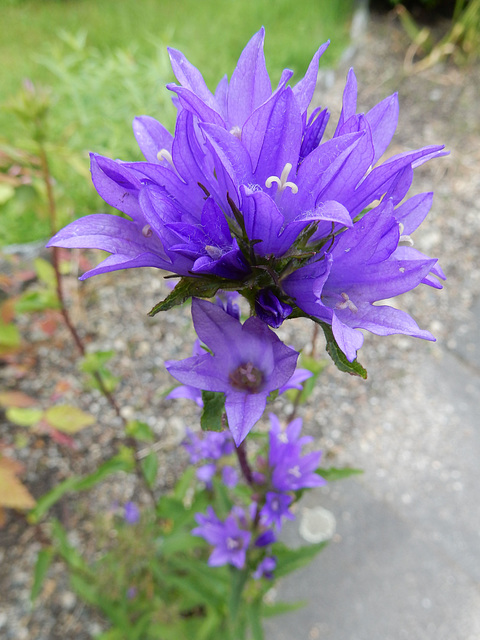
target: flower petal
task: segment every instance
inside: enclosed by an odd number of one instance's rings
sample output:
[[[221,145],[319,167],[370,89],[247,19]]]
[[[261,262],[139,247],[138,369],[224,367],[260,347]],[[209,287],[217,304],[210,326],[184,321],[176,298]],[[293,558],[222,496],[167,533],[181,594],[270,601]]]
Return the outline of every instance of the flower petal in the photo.
[[[133,125],[133,129],[136,140],[144,156],[148,162],[155,163],[159,162],[157,155],[160,150],[165,149],[170,153],[172,149],[173,136],[162,124],[152,117],[144,115],[134,118]]]
[[[243,51],[239,59],[230,81],[228,95],[228,120],[231,126],[237,126],[241,128],[253,111],[271,96],[272,90],[269,76],[266,67],[263,49],[265,31],[263,26],[251,39]]]
[[[301,113],[305,112],[309,106],[313,96],[317,82],[319,60],[330,44],[330,41],[325,42],[327,43],[322,44],[314,55],[304,76],[292,89]]]
[[[229,427],[236,445],[239,446],[256,423],[261,418],[266,407],[266,403],[268,392],[262,392],[253,394],[231,391],[227,394],[225,406]]]

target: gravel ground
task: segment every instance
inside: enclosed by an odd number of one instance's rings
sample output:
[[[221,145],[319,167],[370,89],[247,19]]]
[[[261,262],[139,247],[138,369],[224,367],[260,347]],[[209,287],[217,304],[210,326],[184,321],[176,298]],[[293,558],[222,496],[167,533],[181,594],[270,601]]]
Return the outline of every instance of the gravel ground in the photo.
[[[443,423],[460,424],[460,416],[451,402],[439,407],[422,404],[421,415],[414,397],[425,392],[419,365],[428,357],[433,362],[440,357],[439,347],[468,364],[475,376],[480,372],[468,338],[476,330],[480,296],[480,272],[477,258],[480,246],[480,219],[478,215],[480,152],[480,66],[463,69],[445,65],[414,74],[405,71],[404,62],[408,41],[390,16],[372,16],[364,39],[351,61],[359,81],[359,110],[367,110],[392,91],[400,92],[400,121],[390,154],[430,144],[444,143],[452,155],[424,165],[416,171],[413,192],[436,191],[433,209],[415,238],[418,249],[438,258],[449,279],[442,293],[425,287],[402,297],[398,304],[438,337],[437,345],[403,337],[378,338],[368,334],[359,358],[370,374],[366,382],[338,373],[332,365],[325,372],[308,406],[301,409],[306,432],[313,434],[330,462],[361,466],[378,478],[378,489],[384,499],[394,499],[396,487],[413,468],[422,468],[431,448],[448,449],[441,441]],[[189,356],[193,335],[188,309],[179,309],[151,320],[145,314],[168,290],[158,271],[145,269],[102,276],[80,285],[73,276],[67,283],[73,319],[91,349],[115,350],[114,371],[122,379],[116,396],[125,418],[134,416],[149,423],[157,436],[160,462],[157,492],[171,485],[185,461],[178,446],[186,426],[198,423],[196,408],[186,401],[168,401],[163,398],[172,381],[163,369],[163,360]],[[73,402],[98,417],[95,425],[77,434],[75,450],[57,445],[42,434],[31,435],[21,449],[13,444],[23,432],[0,418],[4,452],[26,464],[24,480],[36,498],[72,473],[88,473],[115,451],[122,423],[98,392],[84,391],[75,366],[76,353],[65,330],[60,327],[50,342],[39,329],[22,318],[20,328],[28,344],[28,371],[21,377],[13,364],[0,368],[0,386],[19,389],[38,398],[46,407],[61,385],[63,402]],[[54,565],[35,609],[30,607],[29,596],[33,563],[42,541],[42,529],[28,526],[20,515],[10,511],[0,534],[0,636],[6,640],[89,640],[105,624],[70,591],[62,565]],[[66,498],[54,510],[67,529],[76,530],[75,543],[88,547],[91,515],[108,509],[114,500],[143,499],[132,476],[115,477],[84,497]],[[323,74],[317,102],[331,107],[333,121],[339,110],[345,72]],[[303,319],[286,323],[278,334],[298,349],[308,345],[311,329]],[[446,462],[441,462],[445,487],[453,491],[457,478]],[[410,426],[420,421],[432,425],[424,437]],[[391,431],[400,412],[404,417],[405,428],[397,435]],[[280,398],[274,410],[286,416],[291,408]]]

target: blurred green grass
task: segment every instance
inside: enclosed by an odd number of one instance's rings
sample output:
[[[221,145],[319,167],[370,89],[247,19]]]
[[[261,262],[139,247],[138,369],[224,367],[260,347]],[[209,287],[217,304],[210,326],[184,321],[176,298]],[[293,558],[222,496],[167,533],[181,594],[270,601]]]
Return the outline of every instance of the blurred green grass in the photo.
[[[131,128],[132,117],[145,113],[153,115],[171,129],[174,121],[174,112],[165,83],[173,80],[165,50],[167,45],[179,48],[201,70],[212,91],[225,72],[230,76],[240,53],[248,40],[263,24],[266,29],[265,53],[273,86],[284,67],[292,68],[300,78],[317,47],[328,38],[332,43],[324,58],[323,65],[334,66],[347,43],[354,0],[304,0],[296,3],[286,0],[114,0],[0,0],[2,35],[0,42],[0,63],[2,71],[0,100],[2,104],[20,89],[24,77],[52,88],[52,103],[48,134],[60,214],[58,223],[105,208],[89,183],[87,154],[89,150],[124,159],[140,159]],[[16,188],[15,197],[0,198],[0,246],[48,237],[48,223],[40,182]],[[0,144],[33,151],[26,132],[8,111],[0,110]]]

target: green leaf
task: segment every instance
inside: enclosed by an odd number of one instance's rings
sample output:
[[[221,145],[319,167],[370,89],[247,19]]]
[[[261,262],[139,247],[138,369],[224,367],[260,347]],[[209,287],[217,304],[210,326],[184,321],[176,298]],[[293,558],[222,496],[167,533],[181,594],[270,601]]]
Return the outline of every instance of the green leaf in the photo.
[[[195,640],[209,640],[216,639],[221,637],[221,633],[222,619],[215,610],[209,609],[198,630],[196,635]]]
[[[203,409],[201,419],[201,426],[202,430],[213,431],[222,431],[224,427],[222,419],[224,412],[225,398],[225,394],[221,392],[213,392],[202,390]]]
[[[0,205],[4,204],[6,202],[10,199],[14,197],[15,193],[15,189],[11,185],[3,183],[0,183]]]
[[[229,620],[234,628],[236,625],[236,621],[238,618],[243,600],[242,595],[243,590],[248,577],[248,570],[246,569],[240,570],[232,566],[230,567],[231,583],[231,588],[229,600]]]
[[[132,420],[127,423],[125,429],[127,435],[136,439],[137,440],[145,442],[153,442],[154,438],[153,431],[147,423],[137,420]]]
[[[46,260],[42,258],[36,258],[34,261],[35,270],[40,281],[47,285],[47,287],[56,291],[57,280],[56,277],[55,270],[51,263]]]
[[[165,570],[154,564],[151,568],[153,573],[157,575],[160,581],[176,587],[184,597],[189,598],[195,604],[214,607],[218,611],[222,611],[225,606],[229,591],[230,573],[226,567],[208,567],[204,557],[198,558],[191,556],[183,558],[177,555],[168,556],[168,566]],[[178,603],[179,607],[183,605]]]
[[[321,542],[316,544],[302,546],[296,549],[290,549],[282,543],[275,543],[272,547],[272,552],[277,558],[277,566],[275,570],[275,577],[280,578],[306,565],[321,551],[326,547],[327,542]]]
[[[216,477],[212,477],[212,482],[214,490],[213,505],[216,512],[221,519],[227,516],[233,506],[230,491],[220,478]]]
[[[6,410],[6,416],[8,420],[20,426],[27,427],[31,427],[38,423],[42,418],[45,412],[41,409],[11,407]]]
[[[324,332],[327,344],[326,349],[328,353],[339,370],[364,379],[367,379],[367,372],[361,364],[356,359],[352,362],[349,361],[339,347],[334,337],[331,326],[312,317],[310,318],[321,325]]]
[[[89,386],[102,392],[104,388],[108,392],[113,392],[121,378],[114,376],[110,370],[105,366],[108,362],[116,353],[112,350],[110,351],[98,351],[87,354],[80,363],[80,370],[89,374]],[[103,384],[103,388],[100,384],[96,376],[100,377]]]
[[[276,615],[280,615],[286,613],[292,612],[304,607],[309,603],[305,600],[303,601],[297,601],[292,603],[288,602],[278,602],[271,604],[264,604],[262,612],[263,617],[271,617]]]
[[[60,405],[49,408],[45,413],[44,418],[52,427],[60,431],[67,434],[74,434],[82,429],[95,423],[95,418],[91,415],[71,405]]]
[[[257,600],[246,606],[247,612],[248,622],[251,630],[252,640],[264,640],[265,636],[263,631],[261,619],[262,615],[262,604],[261,600]]]
[[[48,289],[44,289],[38,290],[27,291],[15,301],[15,310],[18,314],[27,313],[31,313],[48,309],[59,309],[61,305],[60,304],[55,290]]]
[[[92,570],[87,565],[79,551],[69,543],[66,530],[63,527],[58,520],[54,519],[51,522],[51,532],[52,538],[55,543],[56,549],[63,559],[71,569],[82,571],[85,576],[88,577],[90,583],[94,583],[95,576]]]
[[[152,317],[162,311],[166,311],[185,302],[193,296],[201,298],[210,298],[214,296],[218,290],[225,287],[225,283],[229,282],[228,280],[224,281],[217,279],[213,280],[202,278],[182,277],[173,290],[165,299],[153,307],[148,315]]]
[[[56,502],[67,492],[74,488],[79,479],[79,476],[72,476],[57,485],[50,491],[39,498],[36,505],[29,513],[27,519],[30,523],[34,524],[40,521],[41,519]]]
[[[183,502],[190,488],[195,477],[196,471],[194,467],[190,465],[180,477],[176,483],[173,494],[176,499]]]
[[[279,394],[279,390],[277,389],[270,392],[267,398],[267,402],[269,403],[273,403],[278,396]]]
[[[125,451],[119,453],[99,466],[94,472],[82,478],[78,478],[73,488],[76,491],[88,490],[97,484],[106,477],[112,474],[120,471],[125,472],[132,472],[135,467],[134,458],[131,450],[126,449]]]
[[[109,475],[118,471],[130,472],[134,470],[134,460],[130,450],[127,449],[128,455],[122,451],[118,454],[101,465],[92,473],[84,477],[76,476],[71,476],[56,486],[50,491],[39,498],[36,505],[29,513],[27,518],[30,523],[37,523],[47,513],[49,509],[69,491],[81,491],[89,489]]]
[[[89,353],[84,357],[80,364],[80,369],[86,373],[94,373],[100,370],[116,353],[112,350],[108,351],[97,351]]]
[[[49,547],[40,550],[38,554],[34,570],[33,583],[30,595],[32,602],[36,600],[41,591],[45,578],[54,556],[53,549]]]
[[[331,468],[320,468],[315,472],[329,482],[340,480],[355,475],[363,474],[363,470],[359,469],[351,468],[347,467],[341,468],[329,467]]]
[[[82,576],[76,573],[70,573],[70,582],[73,589],[79,596],[83,600],[89,604],[94,606],[103,608],[102,603],[99,599],[98,591],[94,583]]]
[[[21,341],[20,334],[17,327],[13,323],[5,324],[0,320],[0,354],[2,348],[9,348],[7,349],[15,348],[19,346]]]
[[[155,452],[151,451],[141,462],[141,466],[144,477],[149,487],[153,487],[155,483],[157,475],[158,467],[158,458]]]

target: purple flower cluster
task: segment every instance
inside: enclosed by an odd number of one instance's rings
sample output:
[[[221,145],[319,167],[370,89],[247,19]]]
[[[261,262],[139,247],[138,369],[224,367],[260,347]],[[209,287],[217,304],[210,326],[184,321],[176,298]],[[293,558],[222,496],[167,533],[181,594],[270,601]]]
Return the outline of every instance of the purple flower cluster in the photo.
[[[431,192],[407,197],[415,168],[428,160],[445,154],[442,146],[429,146],[381,160],[395,132],[398,118],[398,95],[390,95],[366,113],[357,113],[357,83],[352,69],[348,74],[340,118],[330,139],[324,139],[330,112],[321,106],[307,113],[315,89],[319,60],[329,43],[320,46],[302,79],[290,86],[292,71],[285,69],[273,90],[263,55],[264,29],[255,34],[243,51],[230,80],[224,77],[213,94],[207,87],[200,72],[178,50],[168,50],[178,84],[169,84],[178,110],[174,136],[152,117],[142,115],[134,120],[134,133],[146,162],[123,162],[92,154],[91,163],[92,178],[99,195],[128,217],[97,214],[75,221],[54,236],[49,246],[99,248],[111,254],[101,264],[84,274],[81,278],[125,268],[152,266],[198,282],[217,282],[223,289],[238,290],[249,300],[260,322],[277,328],[288,316],[305,314],[330,326],[336,341],[350,362],[364,341],[360,328],[382,335],[397,333],[433,340],[429,331],[421,330],[410,316],[392,306],[377,303],[410,290],[421,283],[440,288],[438,278],[445,278],[436,261],[413,248],[410,236],[425,218],[433,201]],[[249,324],[247,332],[260,335],[258,321]],[[250,377],[256,373],[238,373],[240,387]]]
[[[316,471],[320,463],[321,451],[302,455],[302,447],[313,440],[308,437],[300,437],[302,419],[296,419],[283,430],[276,416],[271,414],[268,459],[258,455],[252,475],[254,479],[253,500],[247,509],[235,504],[223,520],[218,517],[213,507],[209,506],[206,515],[199,513],[195,517],[199,526],[193,529],[192,533],[205,539],[214,548],[208,562],[212,566],[230,564],[241,570],[248,564],[254,569],[253,576],[271,578],[276,565],[276,560],[269,547],[275,542],[284,520],[296,518],[290,509],[302,489],[324,485],[325,481]],[[190,454],[190,462],[203,462],[202,453],[206,459],[215,461],[199,468],[212,467],[212,477],[218,472],[217,465],[221,465],[222,478],[226,486],[237,486],[238,475],[234,476],[236,482],[232,485],[224,480],[236,470],[220,458],[232,452],[231,435],[227,432],[217,433],[205,432],[201,438],[189,431],[184,446]]]

